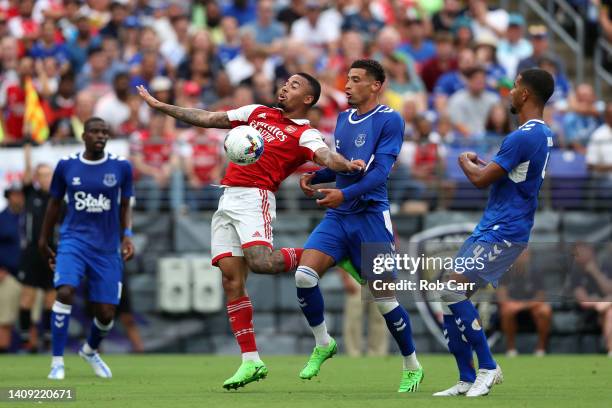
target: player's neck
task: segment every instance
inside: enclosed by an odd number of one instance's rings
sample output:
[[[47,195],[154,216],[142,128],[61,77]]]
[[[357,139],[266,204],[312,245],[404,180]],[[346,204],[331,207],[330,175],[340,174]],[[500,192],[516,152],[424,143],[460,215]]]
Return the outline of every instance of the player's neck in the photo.
[[[363,103],[364,104],[356,105],[355,107],[357,110],[357,115],[361,115],[370,111],[374,109],[378,106],[378,100],[376,97],[375,99],[371,99]]]
[[[523,124],[531,120],[539,120],[543,121],[543,109],[542,109],[538,107],[528,107],[530,108],[525,108],[520,111],[519,114],[519,119],[521,124]]]
[[[85,150],[83,154],[83,158],[90,161],[97,161],[103,158],[104,158],[105,151],[99,152],[93,152]]]
[[[303,119],[307,117],[307,113],[304,111],[298,110],[291,112],[287,112],[283,110],[283,117],[287,118],[288,119]]]

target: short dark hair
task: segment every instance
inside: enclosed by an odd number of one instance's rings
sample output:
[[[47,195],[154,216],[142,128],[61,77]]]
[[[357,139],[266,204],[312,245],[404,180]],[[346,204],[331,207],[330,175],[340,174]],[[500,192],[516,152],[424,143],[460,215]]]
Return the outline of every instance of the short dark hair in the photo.
[[[313,100],[310,105],[310,106],[314,106],[318,101],[320,97],[321,91],[321,86],[318,80],[311,75],[307,73],[303,72],[298,72],[300,73],[295,74],[307,80],[312,92]]]
[[[350,69],[364,69],[368,75],[372,77],[377,81],[381,82],[381,84],[385,82],[386,77],[384,69],[381,64],[377,61],[372,59],[360,59],[356,60],[351,64]]]
[[[464,74],[468,79],[470,79],[475,75],[479,73],[486,75],[486,70],[483,66],[477,65],[466,70]]]
[[[99,122],[106,123],[102,118],[98,117],[89,117],[84,123],[84,131],[88,131],[90,127],[93,123]]]
[[[526,69],[520,73],[521,79],[521,84],[522,84],[531,90],[541,104],[541,105],[545,105],[554,92],[555,84],[554,79],[550,73],[545,70],[538,68]]]

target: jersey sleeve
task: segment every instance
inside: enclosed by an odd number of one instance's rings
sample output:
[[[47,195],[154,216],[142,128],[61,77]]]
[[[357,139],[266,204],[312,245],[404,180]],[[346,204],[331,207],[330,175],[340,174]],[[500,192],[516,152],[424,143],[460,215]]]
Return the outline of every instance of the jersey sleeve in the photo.
[[[133,187],[133,172],[132,167],[129,161],[126,160],[122,161],[123,165],[123,172],[124,172],[122,185],[121,186],[121,198],[130,198],[134,196]]]
[[[527,138],[522,136],[526,134],[524,131],[519,130],[510,134],[503,142],[499,151],[492,160],[500,166],[507,172],[510,173],[518,164],[527,160],[530,155],[529,153],[534,150],[534,143]]]
[[[299,144],[302,149],[305,153],[308,160],[312,160],[315,152],[319,149],[328,147],[323,140],[323,136],[318,130],[314,129],[308,129],[302,133],[299,140]]]
[[[59,199],[63,199],[66,192],[65,170],[65,166],[68,160],[62,159],[58,163],[54,171],[50,188],[50,195],[54,198]]]
[[[397,157],[401,149],[403,143],[404,127],[404,120],[395,112],[391,113],[392,117],[384,123],[375,153],[376,154],[388,154]]]
[[[232,128],[242,125],[248,124],[248,120],[251,115],[255,110],[264,105],[252,104],[250,105],[246,105],[236,109],[227,111],[228,117],[231,123]]]

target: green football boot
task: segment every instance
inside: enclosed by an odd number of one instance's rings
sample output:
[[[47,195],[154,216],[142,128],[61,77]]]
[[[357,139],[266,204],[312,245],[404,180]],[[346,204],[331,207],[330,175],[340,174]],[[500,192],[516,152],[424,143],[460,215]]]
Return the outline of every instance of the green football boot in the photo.
[[[268,369],[262,361],[243,361],[235,374],[224,382],[223,386],[226,390],[237,389],[255,381],[266,378],[268,373]]]
[[[349,258],[345,258],[336,264],[336,265],[344,270],[352,277],[361,285],[362,285],[366,284],[366,280],[360,276],[359,272],[357,270],[351,262]]]
[[[302,379],[306,379],[310,380],[314,376],[318,375],[320,368],[324,361],[332,357],[336,354],[337,350],[337,345],[335,340],[332,337],[329,344],[327,347],[319,346],[315,346],[315,347],[308,361],[298,376]]]
[[[423,380],[424,376],[424,371],[422,367],[418,369],[413,371],[409,370],[403,370],[402,377],[398,391],[399,392],[416,392],[420,384]]]

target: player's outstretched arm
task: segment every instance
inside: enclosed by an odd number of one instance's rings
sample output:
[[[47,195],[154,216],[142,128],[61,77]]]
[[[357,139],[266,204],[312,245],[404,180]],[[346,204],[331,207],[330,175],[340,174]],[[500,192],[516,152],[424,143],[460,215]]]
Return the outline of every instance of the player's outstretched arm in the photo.
[[[151,108],[158,110],[177,119],[195,126],[210,128],[231,129],[231,124],[226,112],[211,112],[199,109],[191,108],[184,108],[177,106],[164,103],[154,98],[142,85],[137,87],[139,94]]]
[[[459,165],[471,183],[476,187],[480,189],[487,187],[507,174],[505,169],[493,161],[490,162],[483,167],[479,165],[484,163],[478,159],[476,152],[463,152],[458,159]]]
[[[47,260],[53,267],[55,260],[55,253],[49,245],[49,240],[53,235],[54,228],[59,218],[62,200],[51,196],[49,200],[43,222],[38,244],[39,251],[45,260]]]
[[[351,172],[364,170],[366,166],[364,160],[352,160],[351,162],[338,153],[331,151],[329,148],[325,147],[317,150],[314,154],[313,161],[318,164],[326,167],[336,172]]]

